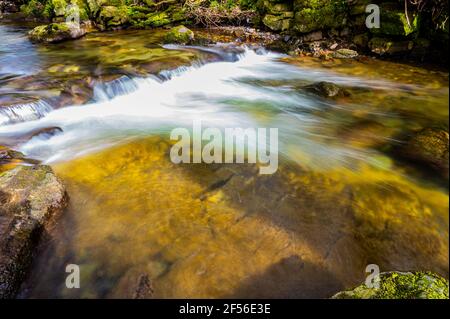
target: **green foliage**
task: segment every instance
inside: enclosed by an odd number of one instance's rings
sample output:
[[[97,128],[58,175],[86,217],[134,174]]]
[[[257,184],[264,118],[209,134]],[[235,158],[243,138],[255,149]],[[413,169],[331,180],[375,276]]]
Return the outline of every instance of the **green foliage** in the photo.
[[[44,7],[42,3],[36,0],[30,0],[28,3],[24,4],[20,7],[20,11],[26,15],[31,17],[38,18],[43,17],[44,9]]]
[[[55,16],[54,11],[54,7],[53,2],[49,1],[47,2],[46,3],[43,12],[43,17],[49,20],[50,20]]]
[[[238,0],[238,3],[240,7],[244,10],[257,10],[257,0]]]

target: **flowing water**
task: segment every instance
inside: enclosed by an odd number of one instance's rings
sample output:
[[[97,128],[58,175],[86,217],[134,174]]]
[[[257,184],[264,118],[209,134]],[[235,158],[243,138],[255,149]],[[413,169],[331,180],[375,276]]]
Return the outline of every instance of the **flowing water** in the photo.
[[[67,186],[71,202],[39,253],[21,295],[34,298],[65,297],[101,298],[132,297],[141,275],[150,277],[154,298],[247,297],[327,298],[364,280],[366,264],[378,264],[381,270],[432,270],[448,278],[448,189],[445,182],[429,170],[398,160],[393,154],[403,143],[403,134],[427,127],[448,127],[448,73],[373,59],[323,61],[307,58],[293,58],[259,48],[240,47],[224,44],[202,47],[182,47],[160,44],[164,31],[131,31],[91,34],[80,40],[49,46],[31,45],[25,37],[25,28],[0,24],[0,65],[0,142],[51,165]],[[173,164],[170,160],[170,130],[179,127],[191,128],[194,120],[201,120],[202,127],[273,127],[279,130],[279,169],[274,175],[260,175],[255,164]],[[350,93],[336,99],[323,99],[305,91],[302,87],[319,81],[330,81],[346,89]],[[79,264],[81,271],[81,289],[65,289],[66,264]],[[60,128],[51,134],[36,134],[44,129]]]

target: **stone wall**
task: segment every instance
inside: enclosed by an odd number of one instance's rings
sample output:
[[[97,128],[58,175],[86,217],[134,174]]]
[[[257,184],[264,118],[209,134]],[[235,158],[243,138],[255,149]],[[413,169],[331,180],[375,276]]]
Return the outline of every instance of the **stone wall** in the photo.
[[[321,40],[322,37],[344,37],[348,38],[361,49],[368,50],[380,55],[411,54],[419,57],[426,54],[430,46],[442,48],[442,57],[448,52],[448,21],[437,28],[429,22],[429,18],[424,14],[417,14],[411,7],[406,14],[403,0],[298,0],[259,0],[257,6],[260,13],[262,24],[270,30],[299,36],[305,39]],[[380,9],[380,28],[366,28],[366,18],[370,14],[366,12],[366,7],[370,4],[377,4]]]

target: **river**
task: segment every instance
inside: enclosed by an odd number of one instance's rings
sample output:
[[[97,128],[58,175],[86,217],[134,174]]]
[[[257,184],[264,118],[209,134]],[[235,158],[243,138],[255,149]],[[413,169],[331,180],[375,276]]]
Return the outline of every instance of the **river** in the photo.
[[[67,187],[70,198],[69,206],[41,248],[21,293],[23,298],[107,298],[130,297],[142,273],[150,277],[154,298],[204,298],[227,297],[288,298],[327,298],[364,280],[366,265],[377,264],[382,271],[401,270],[431,270],[448,278],[448,185],[432,172],[396,158],[395,149],[402,146],[405,133],[433,126],[448,128],[448,72],[373,59],[323,61],[306,57],[292,57],[254,46],[236,46],[225,42],[214,45],[184,47],[160,44],[165,30],[92,33],[79,40],[47,46],[31,44],[26,37],[27,27],[0,25],[0,142],[52,166]],[[274,175],[260,175],[255,164],[175,164],[170,161],[170,131],[174,128],[191,128],[194,120],[200,120],[204,127],[273,127],[279,130],[279,169]],[[305,86],[321,81],[333,82],[346,90],[346,94],[334,99],[321,98],[305,90]],[[66,264],[81,265],[81,289],[65,288]],[[51,133],[34,134],[53,127]]]

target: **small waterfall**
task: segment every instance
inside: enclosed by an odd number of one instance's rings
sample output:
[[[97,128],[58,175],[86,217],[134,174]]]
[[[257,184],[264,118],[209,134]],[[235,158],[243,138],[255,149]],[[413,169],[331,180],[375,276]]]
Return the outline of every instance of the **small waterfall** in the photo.
[[[96,84],[94,88],[94,96],[93,100],[96,102],[111,100],[115,97],[132,93],[138,89],[138,85],[137,81],[127,76],[122,76],[114,80],[108,82],[100,83]]]
[[[40,101],[23,104],[18,104],[5,107],[0,107],[0,126],[9,124],[13,124],[28,121],[36,120],[43,117],[54,109],[47,103],[45,101],[39,100]]]

